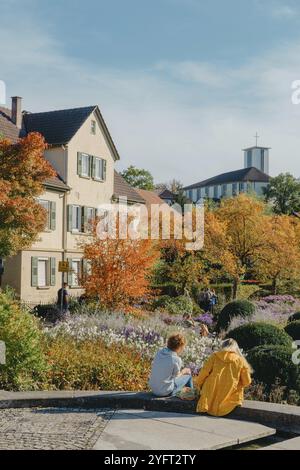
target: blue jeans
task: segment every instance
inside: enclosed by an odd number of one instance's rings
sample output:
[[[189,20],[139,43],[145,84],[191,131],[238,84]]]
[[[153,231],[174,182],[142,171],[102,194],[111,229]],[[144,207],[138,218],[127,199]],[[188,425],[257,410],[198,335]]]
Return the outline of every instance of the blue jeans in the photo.
[[[173,396],[178,392],[184,388],[185,386],[188,387],[193,388],[193,384],[192,377],[191,375],[182,375],[175,378],[175,386],[171,396]]]

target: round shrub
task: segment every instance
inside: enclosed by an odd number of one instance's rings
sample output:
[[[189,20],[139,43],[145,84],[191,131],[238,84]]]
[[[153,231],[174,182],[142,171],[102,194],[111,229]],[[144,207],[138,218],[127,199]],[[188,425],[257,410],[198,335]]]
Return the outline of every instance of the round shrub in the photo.
[[[300,391],[300,366],[293,363],[292,358],[293,349],[289,347],[277,345],[266,345],[264,346],[258,346],[250,350],[247,355],[247,359],[252,366],[254,370],[253,376],[256,381],[261,382],[271,387],[279,378],[280,384],[296,391]]]
[[[266,345],[279,345],[289,347],[291,347],[291,339],[287,333],[283,330],[271,324],[264,323],[258,322],[242,325],[232,330],[227,333],[227,337],[235,339],[243,350],[247,351],[257,346]]]
[[[300,312],[297,312],[293,314],[288,318],[288,322],[292,322],[295,321],[300,320]]]
[[[237,300],[227,304],[222,310],[219,315],[218,319],[217,328],[219,330],[226,330],[230,323],[233,318],[238,316],[245,317],[251,317],[255,312],[255,305],[247,300]]]
[[[179,296],[174,298],[170,298],[170,300],[166,302],[165,307],[165,308],[169,314],[180,315],[184,313],[188,313],[192,314],[193,312],[193,303],[192,299],[186,296]]]
[[[0,389],[13,390],[31,389],[36,387],[43,379],[46,368],[46,363],[43,351],[43,335],[41,331],[38,319],[20,306],[17,302],[0,292],[0,339],[5,343],[6,351],[6,363],[0,366]]]
[[[294,340],[300,340],[300,320],[296,320],[289,323],[288,324],[285,328],[286,333]]]

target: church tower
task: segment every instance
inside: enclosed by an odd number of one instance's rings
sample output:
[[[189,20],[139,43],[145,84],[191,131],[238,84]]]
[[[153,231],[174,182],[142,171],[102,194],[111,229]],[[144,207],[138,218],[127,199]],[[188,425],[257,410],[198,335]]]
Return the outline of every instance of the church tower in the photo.
[[[257,143],[258,136],[257,133],[255,137],[256,139],[256,145],[245,149],[243,149],[244,153],[244,168],[254,167],[258,169],[264,173],[269,174],[269,152],[270,148],[266,147],[258,146]]]

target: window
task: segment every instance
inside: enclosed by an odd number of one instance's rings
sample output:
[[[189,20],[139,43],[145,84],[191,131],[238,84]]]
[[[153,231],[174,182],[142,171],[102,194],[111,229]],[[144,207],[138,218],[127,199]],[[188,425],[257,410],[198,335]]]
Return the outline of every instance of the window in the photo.
[[[260,168],[263,173],[265,170],[265,162],[264,153],[264,149],[261,149],[261,168]]]
[[[253,151],[249,150],[247,152],[247,167],[252,167],[252,152]]]
[[[71,211],[72,209],[72,222],[71,229],[73,230],[80,231],[81,229],[81,210],[80,206],[73,205]]]
[[[209,197],[209,187],[205,187],[205,195],[208,199]]]
[[[31,284],[33,287],[44,288],[51,286],[56,286],[56,258],[40,257],[31,257]]]
[[[82,231],[85,232],[90,232],[93,226],[93,223],[95,219],[95,214],[96,210],[94,208],[88,207],[84,207],[82,208],[83,218]]]
[[[91,122],[91,134],[95,135],[96,133],[96,122],[97,121],[93,120]]]
[[[223,184],[222,187],[222,195],[224,198],[227,194],[227,184]]]
[[[46,287],[48,284],[47,280],[48,276],[47,277],[48,271],[48,259],[38,259],[38,287]]]
[[[50,202],[46,200],[41,200],[41,199],[38,201],[41,206],[46,210],[47,215],[47,219],[45,228],[48,229],[50,229]]]
[[[39,204],[46,210],[47,214],[46,224],[45,229],[48,230],[55,230],[56,226],[56,203],[52,201],[42,200],[44,199],[38,199]]]
[[[92,175],[94,179],[102,181],[106,180],[106,160],[97,157],[93,157],[93,175]]]
[[[89,177],[90,175],[90,156],[85,154],[82,154],[81,172],[81,176]]]
[[[244,192],[245,190],[245,183],[244,182],[240,182],[239,185],[239,192]]]
[[[198,202],[201,198],[201,188],[197,188],[197,200]]]
[[[237,195],[238,186],[237,183],[233,183],[232,186],[232,193],[233,195]]]
[[[81,260],[72,260],[71,265],[72,270],[71,275],[71,283],[70,283],[72,287],[76,287],[79,286],[80,272]]]
[[[214,186],[214,199],[218,199],[218,186]]]

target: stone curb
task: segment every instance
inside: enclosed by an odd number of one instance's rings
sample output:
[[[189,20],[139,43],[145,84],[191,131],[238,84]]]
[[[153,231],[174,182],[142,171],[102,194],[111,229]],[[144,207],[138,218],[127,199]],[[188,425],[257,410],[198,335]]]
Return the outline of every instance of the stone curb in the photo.
[[[159,411],[183,413],[196,413],[196,402],[192,401],[183,401],[177,398],[157,398],[150,393],[142,392],[97,392],[81,391],[27,392],[10,392],[0,391],[0,409],[11,408],[50,407],[75,408],[104,408],[127,409],[144,409],[150,411]],[[296,406],[275,404],[271,403],[252,401],[245,401],[242,407],[236,408],[227,418],[256,422],[286,432],[300,434],[300,407]]]

